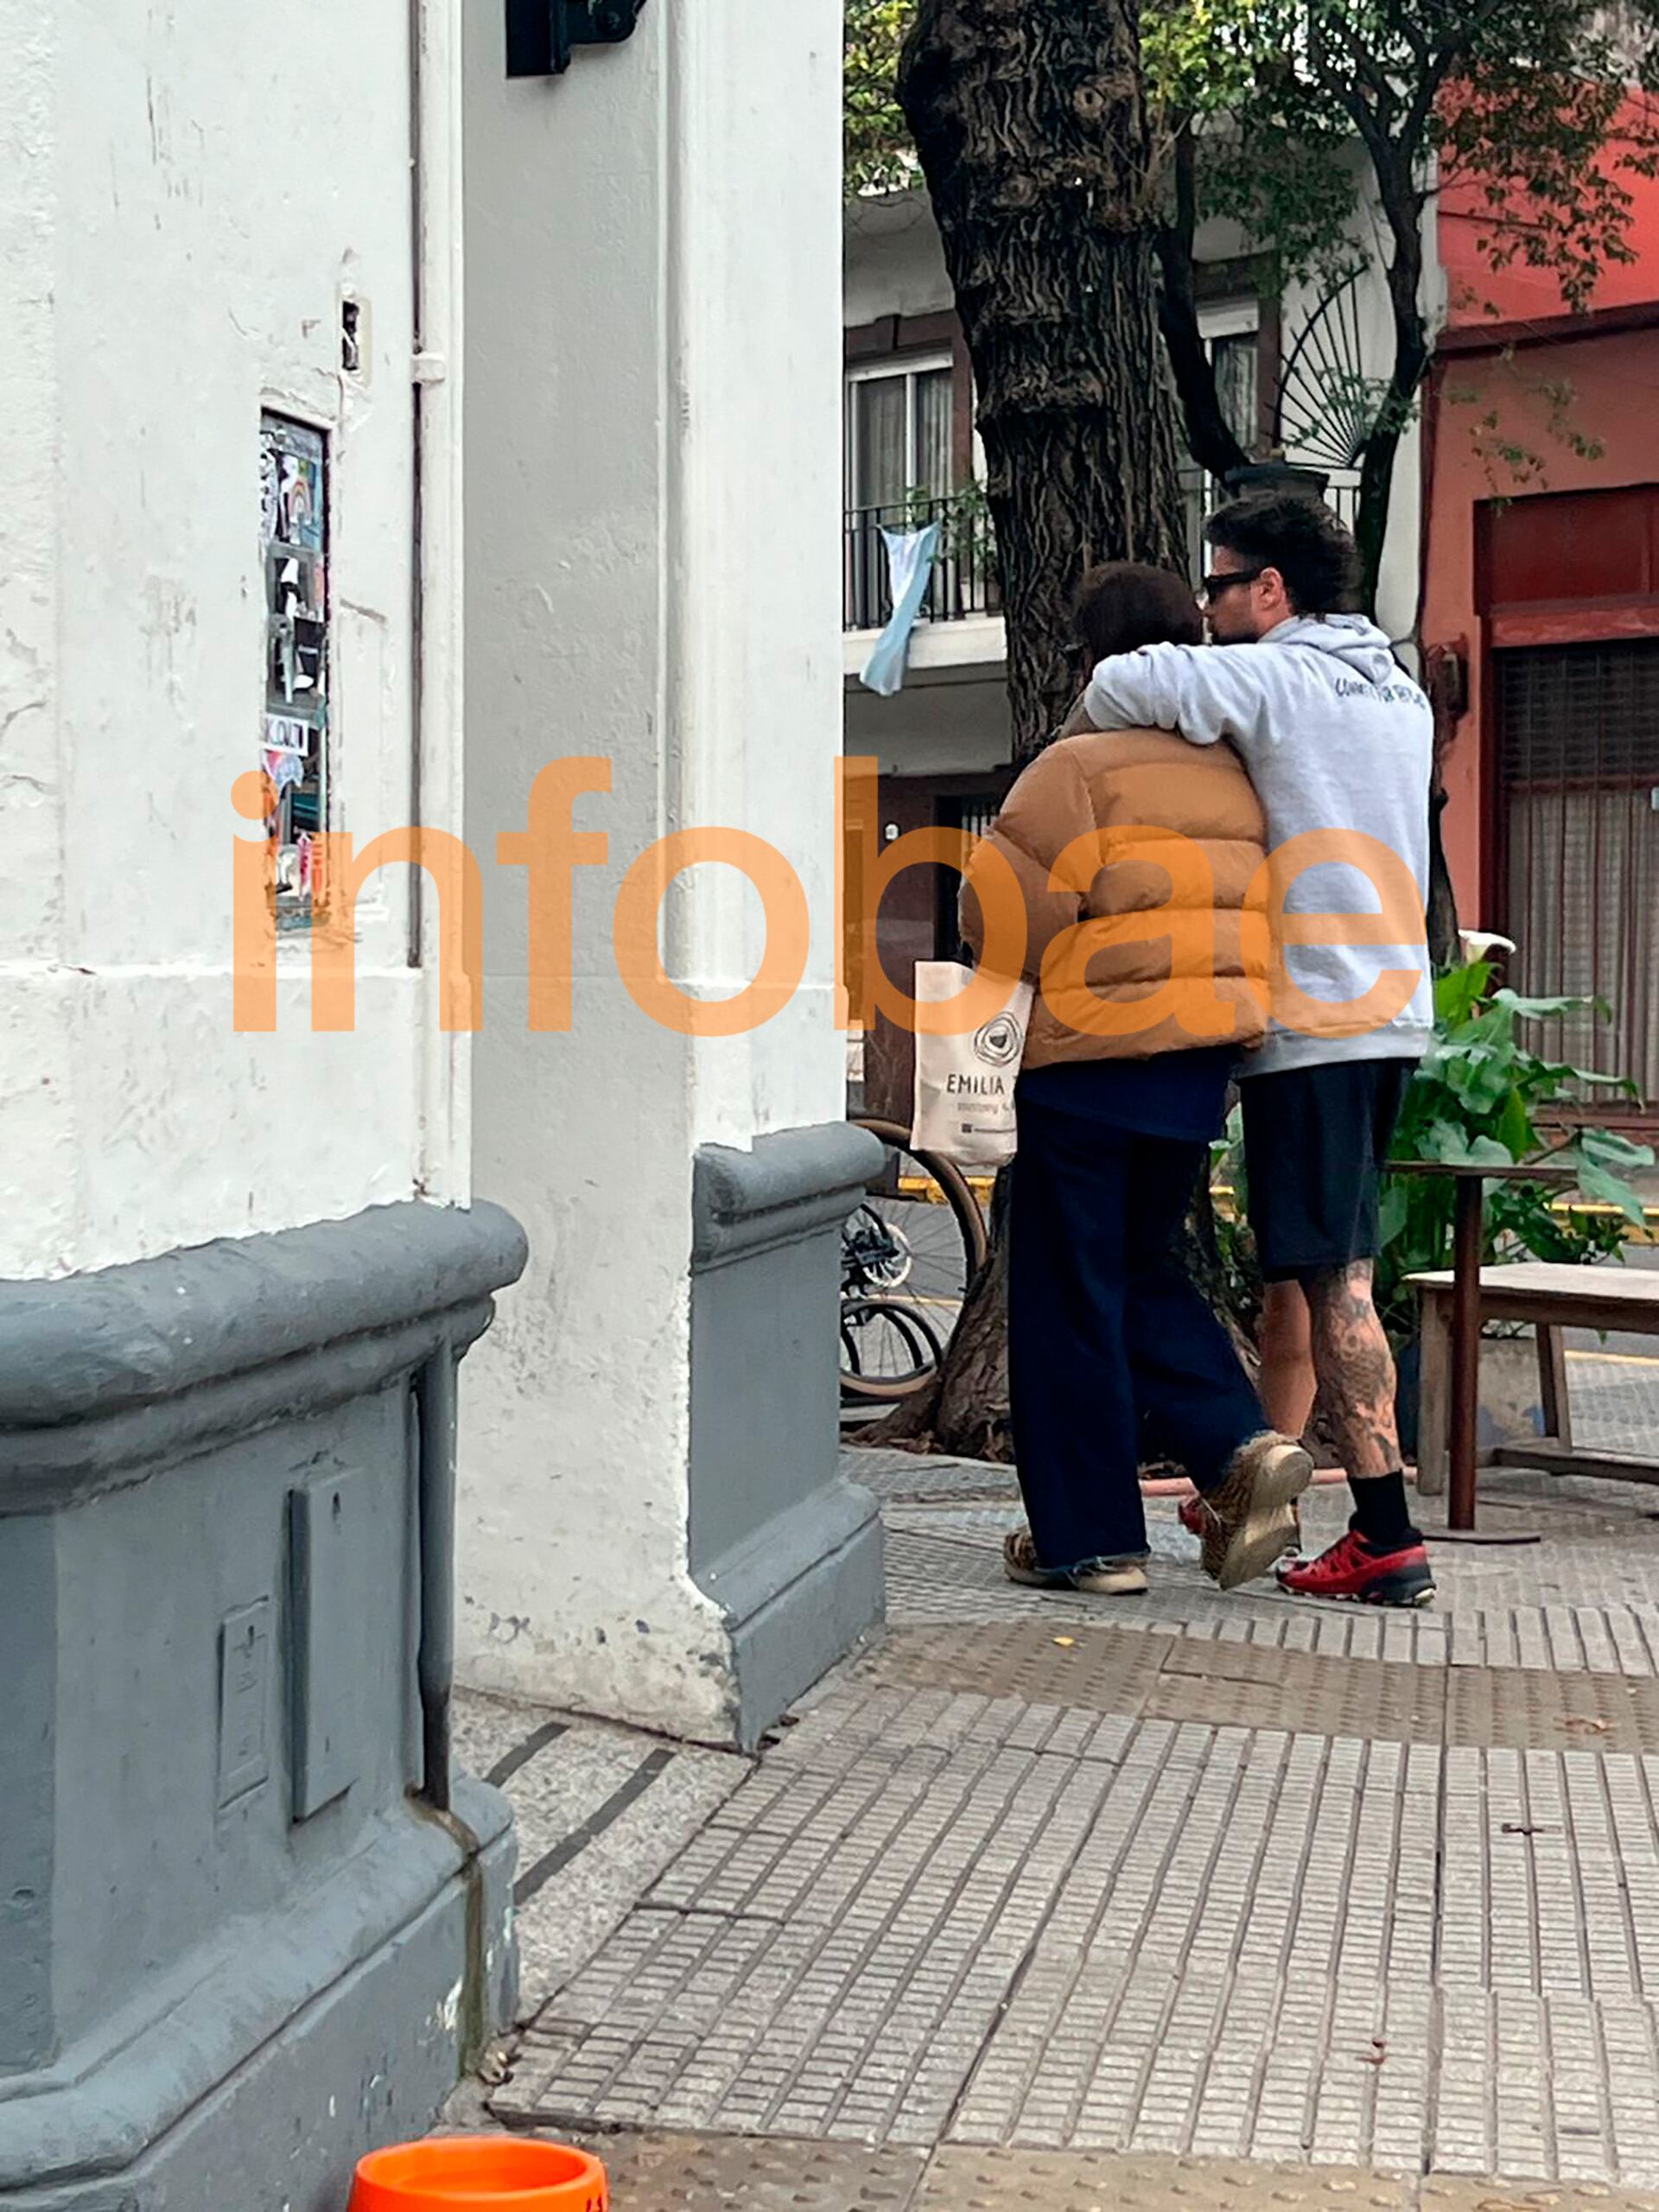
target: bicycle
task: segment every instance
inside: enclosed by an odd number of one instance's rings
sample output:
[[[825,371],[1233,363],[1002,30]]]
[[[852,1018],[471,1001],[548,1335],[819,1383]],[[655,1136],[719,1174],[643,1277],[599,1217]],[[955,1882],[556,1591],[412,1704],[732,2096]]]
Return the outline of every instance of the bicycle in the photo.
[[[880,1137],[887,1152],[882,1167],[866,1186],[866,1195],[842,1228],[840,1314],[841,1387],[844,1399],[890,1402],[920,1392],[937,1371],[969,1284],[986,1255],[987,1238],[983,1214],[969,1181],[951,1161],[912,1149],[908,1130],[899,1123],[861,1117],[853,1123]]]

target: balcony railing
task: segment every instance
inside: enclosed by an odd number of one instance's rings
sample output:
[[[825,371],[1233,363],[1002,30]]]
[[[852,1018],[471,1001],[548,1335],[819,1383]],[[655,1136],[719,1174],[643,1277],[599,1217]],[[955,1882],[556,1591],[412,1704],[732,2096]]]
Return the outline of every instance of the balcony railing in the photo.
[[[958,494],[932,499],[916,498],[885,505],[850,510],[846,515],[844,541],[844,626],[850,630],[880,629],[892,614],[889,567],[882,530],[912,531],[938,522],[941,534],[919,619],[933,621],[952,621],[1000,613],[1001,605],[992,525],[982,499]]]
[[[939,544],[918,619],[941,622],[995,615],[1002,612],[993,528],[982,496],[976,492],[930,499],[917,497],[887,505],[847,511],[844,536],[844,626],[850,631],[883,628],[892,613],[889,566],[882,531],[917,531],[936,521],[941,525]],[[1197,469],[1186,469],[1180,478],[1186,513],[1189,560],[1194,577],[1201,575],[1208,562],[1203,531],[1209,516],[1230,497],[1223,486]],[[1332,480],[1326,500],[1351,529],[1357,512],[1357,479]]]

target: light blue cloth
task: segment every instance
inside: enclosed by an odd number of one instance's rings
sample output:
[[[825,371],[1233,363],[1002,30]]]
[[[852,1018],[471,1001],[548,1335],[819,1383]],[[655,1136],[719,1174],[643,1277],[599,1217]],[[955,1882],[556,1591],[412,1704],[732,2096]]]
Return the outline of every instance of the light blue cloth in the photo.
[[[861,680],[867,688],[884,697],[894,696],[902,687],[912,633],[929,583],[941,533],[941,525],[936,522],[915,531],[880,531],[888,558],[893,613],[863,671]]]

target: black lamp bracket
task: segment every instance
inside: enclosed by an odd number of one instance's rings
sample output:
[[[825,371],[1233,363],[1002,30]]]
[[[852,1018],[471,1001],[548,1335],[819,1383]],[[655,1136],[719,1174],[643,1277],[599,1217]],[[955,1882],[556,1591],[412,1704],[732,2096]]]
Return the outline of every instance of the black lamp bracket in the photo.
[[[509,78],[559,75],[569,67],[575,48],[585,45],[621,43],[632,35],[646,0],[506,0],[506,73]]]

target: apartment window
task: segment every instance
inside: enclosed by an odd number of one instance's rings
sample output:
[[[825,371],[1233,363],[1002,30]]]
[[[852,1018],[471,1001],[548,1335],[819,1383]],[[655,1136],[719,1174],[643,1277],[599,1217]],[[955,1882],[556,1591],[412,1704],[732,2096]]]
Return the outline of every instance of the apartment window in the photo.
[[[848,505],[856,510],[903,506],[911,493],[942,498],[951,491],[954,409],[954,373],[949,355],[899,363],[883,362],[849,372],[846,395],[846,441]]]
[[[317,875],[318,836],[327,826],[329,645],[327,549],[328,512],[328,448],[324,432],[269,411],[260,420],[261,547],[266,609],[264,707],[259,757],[274,798],[266,831],[273,844],[278,922],[304,923],[321,900]]]
[[[1201,314],[1201,327],[1216,378],[1217,396],[1224,419],[1248,454],[1255,452],[1260,440],[1259,402],[1260,321],[1258,308],[1254,302]]]
[[[1217,397],[1224,420],[1248,455],[1256,453],[1260,444],[1260,308],[1255,302],[1241,302],[1200,308],[1200,328],[1216,378]],[[1205,569],[1205,524],[1227,494],[1189,455],[1183,464],[1181,474],[1185,499],[1190,573],[1196,578]]]

